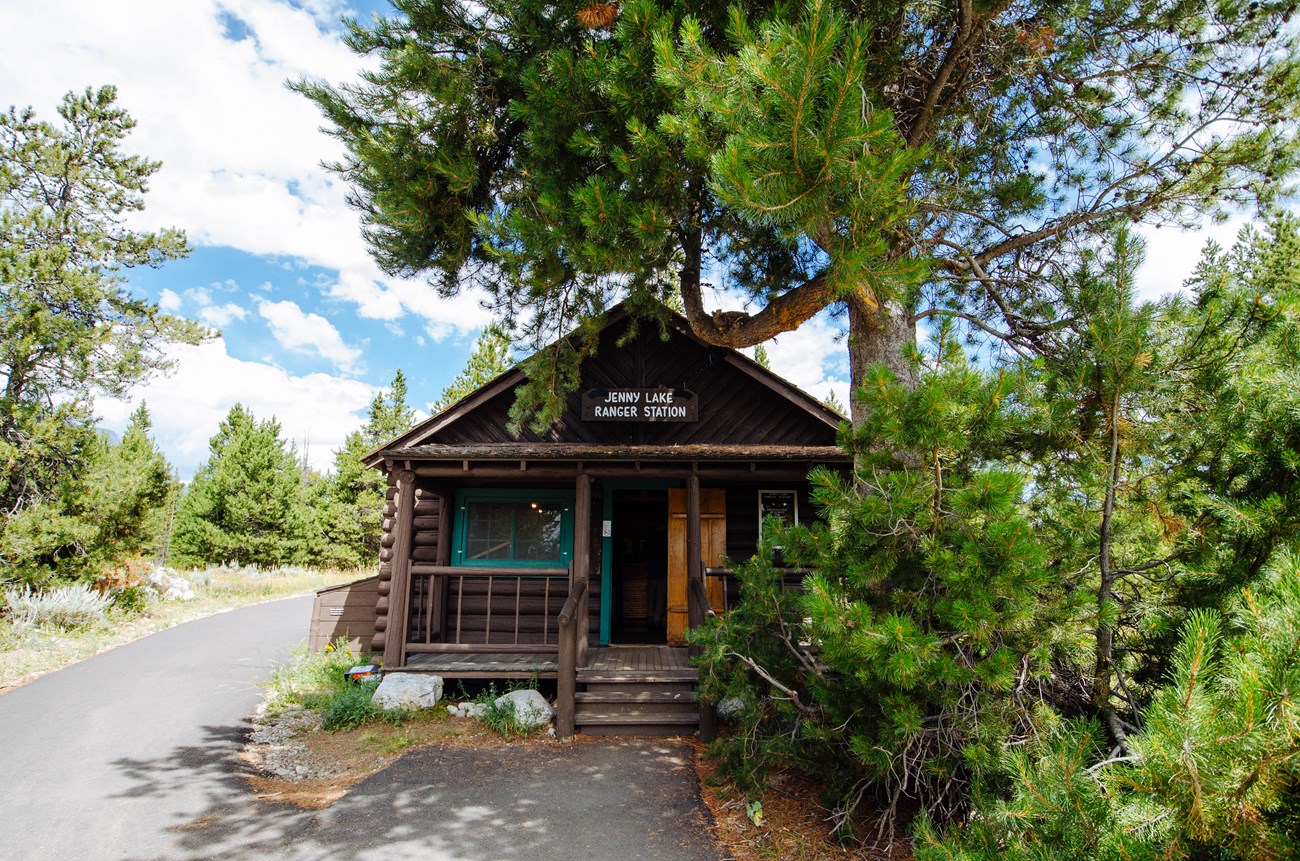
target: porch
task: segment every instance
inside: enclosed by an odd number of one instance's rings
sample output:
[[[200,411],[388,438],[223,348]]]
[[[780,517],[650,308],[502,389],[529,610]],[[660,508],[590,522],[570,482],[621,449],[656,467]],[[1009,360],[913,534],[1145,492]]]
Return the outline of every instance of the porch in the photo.
[[[473,679],[556,679],[558,671],[558,650],[545,652],[527,651],[454,651],[428,652],[409,656],[403,671],[431,673],[450,678]],[[662,645],[614,645],[590,648],[587,666],[576,669],[580,677],[611,677],[634,678],[641,675],[662,677],[674,674],[694,682],[699,673],[690,666],[687,648]]]

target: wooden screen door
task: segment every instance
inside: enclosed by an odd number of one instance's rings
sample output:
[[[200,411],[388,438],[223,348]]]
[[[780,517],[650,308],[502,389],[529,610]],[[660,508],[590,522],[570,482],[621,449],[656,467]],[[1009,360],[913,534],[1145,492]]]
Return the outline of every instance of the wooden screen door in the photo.
[[[688,626],[687,550],[686,546],[687,526],[686,490],[682,488],[669,489],[668,568],[667,597],[667,643],[674,645],[684,645],[684,633]],[[701,527],[701,559],[705,567],[720,567],[726,548],[725,490],[720,488],[700,489]],[[709,577],[706,584],[709,600],[714,610],[720,612],[724,605],[724,581],[720,578]]]

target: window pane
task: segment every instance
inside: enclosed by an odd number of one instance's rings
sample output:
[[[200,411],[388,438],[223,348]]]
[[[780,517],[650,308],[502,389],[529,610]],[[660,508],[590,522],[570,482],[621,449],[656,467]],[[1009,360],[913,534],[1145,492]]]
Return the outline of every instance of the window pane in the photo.
[[[471,502],[468,506],[465,543],[466,557],[473,560],[502,560],[511,558],[512,520],[514,505],[508,502],[497,503]]]
[[[561,527],[563,504],[556,502],[533,502],[516,504],[516,518],[515,559],[537,561],[559,559],[561,551]]]

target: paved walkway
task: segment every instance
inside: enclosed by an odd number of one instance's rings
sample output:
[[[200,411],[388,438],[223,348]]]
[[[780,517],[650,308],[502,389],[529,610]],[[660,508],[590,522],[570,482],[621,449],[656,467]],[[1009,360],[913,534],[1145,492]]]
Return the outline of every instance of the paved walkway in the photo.
[[[413,753],[357,786],[328,811],[308,812],[255,800],[240,773],[237,755],[267,672],[306,636],[311,599],[301,598],[269,603],[188,623],[98,656],[0,696],[0,809],[6,812],[0,859],[19,861],[133,861],[293,859],[468,861],[581,858],[585,861],[718,861],[686,745],[674,741],[587,742],[560,749],[515,748],[480,751],[429,749]]]

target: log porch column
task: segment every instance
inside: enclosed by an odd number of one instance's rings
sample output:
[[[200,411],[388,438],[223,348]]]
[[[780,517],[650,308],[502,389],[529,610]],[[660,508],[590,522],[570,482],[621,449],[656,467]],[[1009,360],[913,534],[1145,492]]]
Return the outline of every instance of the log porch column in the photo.
[[[698,473],[693,469],[687,480],[686,519],[686,546],[688,626],[693,628],[703,624],[703,611],[695,597],[695,592],[691,585],[691,580],[702,579],[702,529],[700,479]]]
[[[700,476],[694,468],[687,481],[687,520],[686,527],[687,549],[687,589],[689,626],[693,628],[703,625],[705,617],[698,595],[707,595],[702,564],[703,534],[701,506]],[[699,727],[701,741],[712,742],[717,736],[717,717],[715,705],[701,699],[699,703],[700,722]],[[692,657],[698,656],[701,650],[699,646],[692,645],[688,651]]]
[[[574,579],[589,587],[591,567],[591,521],[592,487],[590,474],[580,471],[576,476],[574,530]],[[577,666],[586,666],[588,659],[588,644],[590,624],[589,609],[590,588],[584,588],[578,610],[577,651]]]
[[[397,508],[394,527],[394,540],[392,548],[392,576],[383,663],[387,669],[404,666],[410,598],[410,568],[413,534],[413,525],[415,494],[415,473],[410,470],[403,470],[397,473]]]

